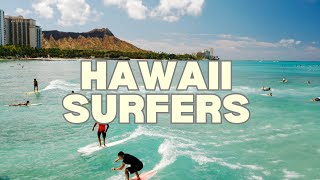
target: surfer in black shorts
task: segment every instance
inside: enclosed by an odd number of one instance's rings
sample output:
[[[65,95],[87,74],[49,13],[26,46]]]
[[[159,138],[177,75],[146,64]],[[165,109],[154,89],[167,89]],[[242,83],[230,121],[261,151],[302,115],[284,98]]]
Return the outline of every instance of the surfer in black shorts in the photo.
[[[38,83],[36,79],[34,79],[34,92],[37,90],[38,93]]]
[[[137,177],[138,180],[140,180],[140,175],[139,177],[138,171],[140,171],[143,167],[143,163],[137,158],[136,157],[129,154],[125,154],[124,152],[120,151],[118,154],[118,159],[115,160],[115,162],[118,162],[119,160],[123,160],[121,166],[117,168],[112,168],[112,170],[122,170],[125,166],[127,164],[131,166],[125,169],[125,175],[127,180],[129,180],[129,171],[131,175],[132,174],[135,173]]]

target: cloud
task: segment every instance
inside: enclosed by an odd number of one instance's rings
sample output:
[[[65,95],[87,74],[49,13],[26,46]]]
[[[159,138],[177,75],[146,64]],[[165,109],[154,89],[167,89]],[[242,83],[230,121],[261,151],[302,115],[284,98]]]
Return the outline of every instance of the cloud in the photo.
[[[16,7],[16,11],[15,11],[17,15],[21,15],[25,17],[26,17],[32,13],[33,12],[27,9],[17,8]]]
[[[165,21],[173,22],[179,20],[181,16],[188,15],[197,16],[201,14],[203,5],[204,5],[204,0],[160,0],[160,1],[159,5],[150,12],[150,16],[153,17],[159,17],[163,19]]]
[[[96,20],[101,14],[91,8],[89,4],[87,4],[85,0],[59,0],[58,4],[56,5],[58,10],[61,14],[61,16],[59,20],[58,21],[59,24],[63,26],[71,26],[74,24],[82,25],[86,24],[87,21],[92,20]]]
[[[140,20],[148,18],[148,17],[153,18],[159,18],[165,21],[172,22],[178,21],[181,17],[186,15],[197,16],[201,14],[204,3],[204,0],[160,0],[158,5],[155,7],[147,7],[143,2],[143,0],[103,0],[104,4],[108,6],[117,6],[117,7],[125,10],[130,18]]]
[[[285,47],[289,47],[294,45],[298,45],[302,43],[302,41],[300,41],[292,39],[281,39],[279,42],[280,45]]]
[[[37,0],[32,3],[32,8],[42,17],[48,19],[53,18],[54,13],[54,9],[52,8],[59,2],[56,0]]]
[[[104,4],[110,6],[112,6],[113,5],[123,9],[126,10],[126,11],[130,18],[140,20],[145,19],[147,15],[148,8],[144,5],[142,0],[103,0]]]
[[[85,24],[89,21],[95,21],[100,17],[102,13],[96,11],[96,10],[92,9],[90,5],[85,1],[87,0],[33,0],[32,5],[32,7],[36,13],[40,15],[40,17],[47,19],[51,19],[55,17],[61,15],[58,19],[58,24],[63,25],[61,26],[83,25]]]
[[[158,40],[139,39],[127,40],[141,48],[158,52],[176,53],[181,54],[198,52],[208,48],[214,48],[215,54],[224,59],[262,59],[273,60],[285,59],[289,60],[314,59],[320,59],[320,49],[316,47],[304,47],[301,42],[293,39],[281,39],[278,41],[261,41],[248,36],[237,36],[229,34],[192,34],[172,33],[161,35],[166,36]]]

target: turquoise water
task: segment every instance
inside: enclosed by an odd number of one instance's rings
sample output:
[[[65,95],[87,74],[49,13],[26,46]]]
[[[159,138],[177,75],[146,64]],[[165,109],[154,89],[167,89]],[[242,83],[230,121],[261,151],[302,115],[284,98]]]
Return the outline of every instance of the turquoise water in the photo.
[[[251,118],[247,123],[240,125],[232,125],[225,121],[220,125],[171,125],[169,121],[169,115],[161,115],[157,125],[120,125],[116,123],[112,123],[107,134],[107,142],[114,142],[112,147],[101,149],[95,149],[97,144],[96,133],[91,131],[94,121],[91,119],[82,125],[74,125],[65,121],[62,116],[65,111],[62,106],[62,98],[73,90],[79,92],[79,61],[0,61],[0,82],[1,86],[0,95],[0,143],[0,179],[124,179],[123,172],[112,172],[111,167],[118,167],[120,163],[113,163],[117,153],[121,150],[136,156],[144,162],[143,172],[151,170],[157,170],[157,174],[151,179],[303,179],[320,179],[320,173],[320,122],[319,113],[320,103],[313,102],[309,99],[320,96],[320,62],[313,62],[233,61],[233,91],[242,93],[248,97],[250,101]],[[7,107],[8,104],[24,102],[29,99],[32,104],[42,103],[42,105],[26,107]],[[32,91],[34,78],[38,79],[41,91],[40,95],[23,93]],[[274,97],[265,96],[259,89],[263,86],[271,86]],[[279,82],[283,76],[289,79],[289,83],[285,84]],[[231,92],[212,92],[218,94],[222,97]],[[200,66],[205,67],[208,62],[202,61]],[[180,72],[184,62],[180,62],[178,68]],[[89,97],[91,92],[81,92]],[[306,84],[307,79],[311,81],[311,85]],[[139,69],[134,68],[136,75]],[[141,79],[137,78],[141,87]]]

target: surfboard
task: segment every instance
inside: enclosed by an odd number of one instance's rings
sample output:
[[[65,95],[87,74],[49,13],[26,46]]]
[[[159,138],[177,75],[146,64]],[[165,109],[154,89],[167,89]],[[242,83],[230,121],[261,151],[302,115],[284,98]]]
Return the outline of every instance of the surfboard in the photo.
[[[37,91],[35,92],[33,91],[31,92],[26,92],[24,93],[30,95],[33,94],[39,94],[41,92]]]
[[[288,83],[288,80],[284,81],[278,81],[281,83]]]
[[[141,180],[147,180],[154,176],[157,172],[158,171],[152,170],[145,173],[141,173],[143,174],[139,175]],[[135,177],[130,179],[131,180],[137,180],[137,179],[136,175]]]
[[[42,105],[42,103],[39,103],[35,104],[30,104],[27,106],[37,106]],[[28,107],[26,106],[11,106],[13,107]],[[9,106],[11,105],[3,105],[5,106]]]
[[[118,141],[107,143],[106,142],[106,146],[103,145],[103,141],[101,142],[102,146],[101,146],[97,143],[93,143],[86,146],[78,149],[77,151],[81,154],[84,154],[82,155],[87,156],[95,152],[103,149],[109,147],[115,146],[124,142],[130,139],[129,137]]]
[[[42,103],[39,103],[35,104],[29,104],[32,106],[37,106],[42,105]]]

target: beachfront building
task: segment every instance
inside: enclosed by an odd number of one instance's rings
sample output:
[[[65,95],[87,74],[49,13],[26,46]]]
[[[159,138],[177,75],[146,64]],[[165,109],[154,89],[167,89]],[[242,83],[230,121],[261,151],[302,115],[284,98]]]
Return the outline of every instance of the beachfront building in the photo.
[[[213,48],[209,48],[211,49],[205,49],[204,52],[204,57],[207,59],[212,59],[214,55]]]
[[[203,54],[204,58],[210,60],[219,60],[219,57],[214,55],[214,49],[212,48],[208,48],[210,49],[204,49]]]
[[[0,45],[5,45],[5,20],[4,11],[0,9]]]
[[[24,16],[5,16],[5,27],[6,25],[5,32],[6,44],[15,45],[29,46],[32,47],[41,48],[42,46],[42,32],[40,27],[36,25],[36,21],[32,19],[26,19],[22,17]]]

